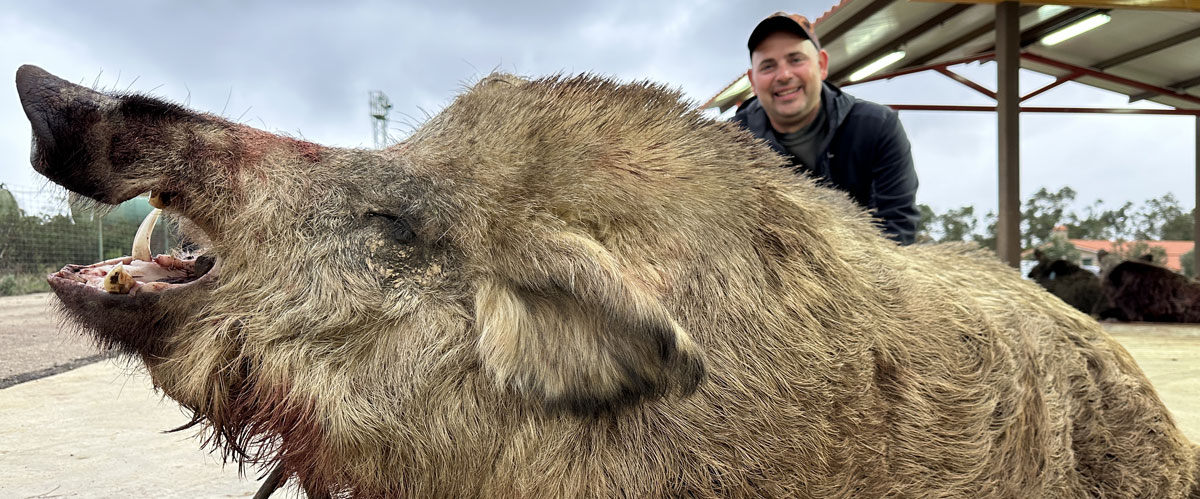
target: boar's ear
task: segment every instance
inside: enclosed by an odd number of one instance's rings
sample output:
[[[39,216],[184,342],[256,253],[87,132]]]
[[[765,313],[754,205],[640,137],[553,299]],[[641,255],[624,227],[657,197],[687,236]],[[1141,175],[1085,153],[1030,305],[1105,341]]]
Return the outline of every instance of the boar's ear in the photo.
[[[591,238],[563,232],[523,254],[523,258],[501,263],[500,272],[481,283],[476,295],[476,317],[480,335],[478,346],[483,363],[502,385],[513,387],[525,396],[553,407],[584,413],[613,408],[661,395],[675,388],[684,395],[693,392],[706,375],[703,354],[657,298],[639,284],[625,278],[615,257]]]

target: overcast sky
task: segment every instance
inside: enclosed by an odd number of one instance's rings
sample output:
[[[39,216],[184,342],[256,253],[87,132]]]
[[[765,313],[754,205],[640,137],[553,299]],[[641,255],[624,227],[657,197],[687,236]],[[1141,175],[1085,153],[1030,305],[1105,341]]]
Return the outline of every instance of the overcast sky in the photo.
[[[747,69],[745,41],[754,24],[772,11],[789,10],[815,19],[836,2],[832,0],[788,2],[746,1],[527,1],[505,6],[498,2],[377,2],[255,1],[176,2],[92,1],[8,2],[0,12],[0,71],[7,72],[7,90],[0,90],[0,181],[14,187],[39,188],[46,183],[28,166],[30,127],[20,107],[11,76],[20,64],[34,64],[68,80],[111,89],[145,92],[262,128],[333,146],[369,147],[373,144],[366,100],[369,90],[383,90],[392,100],[392,134],[402,137],[428,113],[438,112],[466,85],[496,69],[528,76],[590,72],[625,80],[652,79],[679,88],[697,104],[709,98]],[[1187,207],[1194,205],[1194,117],[1103,115],[1025,115],[1021,123],[1022,197],[1042,187],[1072,186],[1083,204],[1099,199],[1113,207],[1126,200],[1136,203],[1171,192]],[[985,212],[996,207],[996,119],[993,113],[901,112],[901,117],[910,137],[921,185],[917,200],[940,211],[970,204]],[[991,104],[986,98],[943,77],[920,75],[849,87],[847,92],[882,103]],[[1069,83],[1028,101],[1029,105],[1123,106],[1125,97]],[[995,89],[992,64],[964,66],[960,71]],[[1022,76],[1023,91],[1034,89],[1049,78],[1031,73]]]

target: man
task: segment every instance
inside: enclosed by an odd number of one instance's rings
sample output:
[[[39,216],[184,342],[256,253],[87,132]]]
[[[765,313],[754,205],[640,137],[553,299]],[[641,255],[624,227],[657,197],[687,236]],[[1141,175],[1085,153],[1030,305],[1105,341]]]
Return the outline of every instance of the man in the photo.
[[[915,200],[918,182],[911,155],[910,145],[896,112],[885,106],[857,99],[824,81],[828,67],[828,54],[822,49],[807,20],[802,16],[780,12],[765,19],[752,31],[748,43],[752,63],[747,75],[756,96],[742,105],[733,119],[757,136],[765,140],[778,152],[791,159],[796,171],[810,174],[831,186],[844,191],[878,218],[886,235],[902,244],[911,244],[915,239],[916,226],[920,217]]]

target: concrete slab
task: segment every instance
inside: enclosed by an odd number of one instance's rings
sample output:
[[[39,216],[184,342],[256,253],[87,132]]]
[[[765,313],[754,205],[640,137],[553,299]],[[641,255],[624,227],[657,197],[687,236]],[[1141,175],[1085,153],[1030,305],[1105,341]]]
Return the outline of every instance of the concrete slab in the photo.
[[[148,377],[107,359],[64,373],[16,385],[0,391],[0,498],[141,498],[162,497],[193,498],[252,498],[259,485],[257,479],[239,477],[236,464],[224,465],[201,449],[194,430],[166,434],[161,431],[184,425],[189,420],[173,401],[161,399],[152,389]],[[288,496],[280,491],[278,497]]]

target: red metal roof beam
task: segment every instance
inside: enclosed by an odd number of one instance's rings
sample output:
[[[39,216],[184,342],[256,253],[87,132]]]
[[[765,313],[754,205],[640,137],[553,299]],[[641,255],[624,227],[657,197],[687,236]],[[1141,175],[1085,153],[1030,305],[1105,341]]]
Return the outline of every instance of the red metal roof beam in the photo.
[[[1193,86],[1200,85],[1200,76],[1173,83],[1166,88],[1159,91],[1150,91],[1135,95],[1130,96],[1130,103],[1153,97],[1156,95],[1165,94],[1191,101],[1193,99],[1200,100],[1199,98],[1186,93],[1187,89]]]
[[[1077,72],[1073,72],[1066,76],[1058,77],[1055,81],[1029,93],[1021,97],[1019,101],[1023,102],[1054,88],[1068,82],[1073,81],[1082,75],[1082,73]]]
[[[996,99],[996,93],[993,91],[975,82],[944,67],[939,67],[934,69],[940,73],[947,76],[952,79],[993,99]]]
[[[1145,91],[1149,96],[1160,94],[1172,94],[1181,100],[1200,105],[1200,97],[1184,94],[1180,94],[1175,90],[1169,89],[1121,77],[1093,69],[1070,64],[1035,54],[1025,52],[1021,54],[1021,58],[1028,61],[1055,67],[1073,72],[1078,72],[1085,76],[1106,80],[1111,82]],[[1135,95],[1130,102],[1137,100]]]
[[[1021,113],[1063,113],[1104,114],[1155,115],[1200,116],[1200,109],[1195,110],[1189,109],[1141,109],[1119,108],[1091,108],[1036,106],[1020,107]],[[996,106],[951,105],[893,104],[887,106],[898,111],[945,111],[968,112],[996,112]]]

